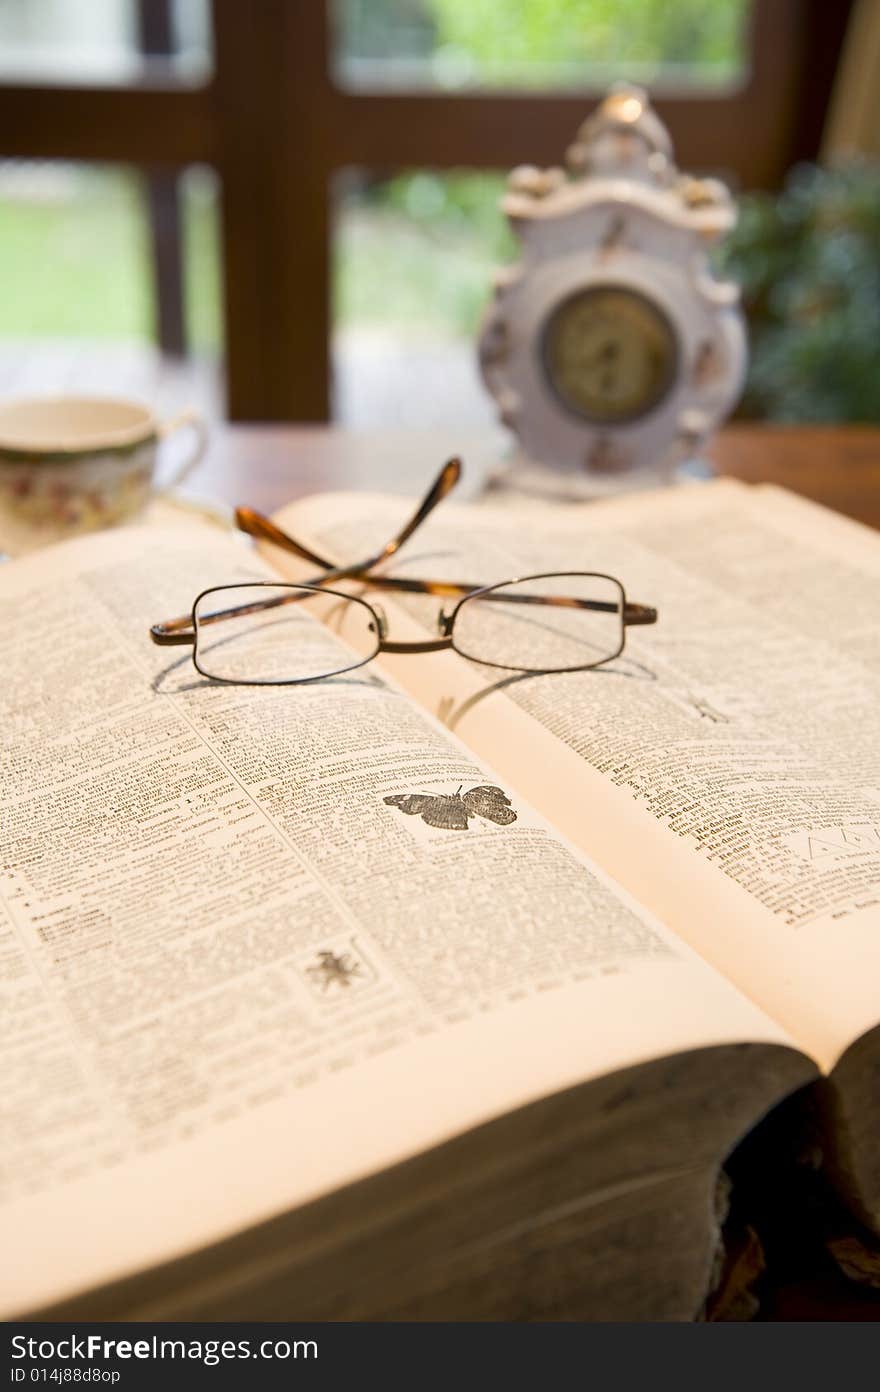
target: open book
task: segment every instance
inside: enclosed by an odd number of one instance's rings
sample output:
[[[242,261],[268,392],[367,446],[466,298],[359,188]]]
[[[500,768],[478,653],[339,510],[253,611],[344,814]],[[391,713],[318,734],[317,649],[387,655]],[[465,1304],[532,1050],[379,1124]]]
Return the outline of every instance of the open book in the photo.
[[[0,1204],[2,1311],[74,1318],[692,1318],[706,1294],[716,1234],[712,1195],[720,1166],[735,1143],[786,1095],[824,1075],[825,1163],[860,1219],[880,1231],[880,774],[876,723],[880,541],[858,526],[777,491],[722,482],[562,511],[440,510],[395,560],[392,572],[485,578],[563,568],[612,572],[661,611],[658,626],[635,632],[618,661],[591,672],[512,678],[444,652],[380,659],[343,677],[300,687],[219,686],[196,673],[186,650],[151,647],[148,625],[186,608],[205,585],[305,575],[308,567],[272,546],[257,552],[204,526],[129,529],[62,545],[0,570],[4,644],[2,880],[4,1091]],[[401,499],[336,494],[285,508],[279,525],[343,562],[385,539],[406,510]],[[487,789],[513,816],[469,816],[457,831],[401,809],[406,796],[460,800],[463,789]],[[437,600],[416,595],[382,599],[390,629],[403,640],[436,633]]]

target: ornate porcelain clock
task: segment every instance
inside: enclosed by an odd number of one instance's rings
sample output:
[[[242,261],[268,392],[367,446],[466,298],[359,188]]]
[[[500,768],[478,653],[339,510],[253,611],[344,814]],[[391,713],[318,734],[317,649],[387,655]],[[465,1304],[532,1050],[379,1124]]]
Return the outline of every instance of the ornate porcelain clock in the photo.
[[[706,252],[735,222],[735,209],[726,187],[717,181],[692,179],[675,169],[669,135],[640,88],[616,88],[584,124],[567,156],[569,172],[522,167],[513,171],[502,206],[523,248],[522,260],[497,274],[494,300],[485,317],[479,344],[481,372],[504,424],[513,430],[527,459],[594,483],[620,486],[621,476],[648,468],[663,474],[691,456],[734,404],[741,389],[746,363],[746,342],[737,286],[713,278]]]

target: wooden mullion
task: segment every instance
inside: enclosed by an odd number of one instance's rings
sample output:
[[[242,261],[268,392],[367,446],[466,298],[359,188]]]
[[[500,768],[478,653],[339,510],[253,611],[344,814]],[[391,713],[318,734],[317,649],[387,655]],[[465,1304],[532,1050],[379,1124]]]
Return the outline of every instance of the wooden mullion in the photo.
[[[213,88],[223,204],[224,270],[229,415],[233,420],[326,420],[329,413],[330,268],[328,103],[323,5],[266,0],[247,6],[239,0],[214,0],[216,70]]]
[[[184,277],[182,239],[182,213],[178,171],[172,168],[153,168],[146,169],[144,181],[149,223],[154,290],[155,330],[161,352],[166,355],[183,356],[186,351],[186,327],[184,307]],[[140,50],[147,56],[169,57],[174,50],[171,0],[138,0],[137,11]]]
[[[146,172],[144,181],[150,237],[155,309],[155,332],[162,355],[185,356],[187,346],[184,306],[184,279],[182,233],[182,215],[178,170],[150,167]]]
[[[336,163],[368,166],[505,167],[521,162],[558,163],[591,106],[604,95],[604,89],[562,97],[532,94],[505,94],[454,96],[411,94],[378,95],[340,93],[336,126],[340,139],[334,154]],[[672,134],[681,163],[696,167],[719,167],[739,163],[743,140],[729,128],[745,121],[749,128],[761,123],[745,94],[725,98],[656,96],[658,107]],[[750,164],[765,178],[768,165],[756,150]]]
[[[123,86],[78,87],[0,84],[0,157],[121,162],[138,165],[161,164],[180,166],[195,162],[212,162],[215,158],[210,90],[206,87],[191,87],[179,82],[147,82]]]
[[[825,124],[849,22],[854,6],[854,0],[835,0],[834,4],[807,4],[803,23],[803,60],[799,74],[798,88],[793,101],[794,113],[790,134],[788,153],[789,165],[801,160],[815,160],[819,157]]]

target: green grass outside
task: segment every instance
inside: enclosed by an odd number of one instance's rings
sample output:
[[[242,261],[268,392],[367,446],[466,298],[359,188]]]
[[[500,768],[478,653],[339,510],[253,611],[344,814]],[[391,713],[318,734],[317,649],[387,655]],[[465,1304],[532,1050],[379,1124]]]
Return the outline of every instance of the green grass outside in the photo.
[[[65,179],[56,198],[44,199],[4,196],[0,184],[0,339],[88,339],[152,341],[154,302],[145,204],[140,179],[123,171],[73,173],[68,197]],[[198,351],[216,351],[220,342],[220,325],[217,226],[209,189],[188,186],[184,201],[187,313],[193,347]]]

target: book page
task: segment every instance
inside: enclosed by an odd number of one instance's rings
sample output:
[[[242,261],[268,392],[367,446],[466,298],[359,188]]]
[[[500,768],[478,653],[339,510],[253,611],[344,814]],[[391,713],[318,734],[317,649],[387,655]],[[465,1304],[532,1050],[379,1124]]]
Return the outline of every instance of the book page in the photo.
[[[2,568],[0,590],[4,639],[2,889],[4,1092],[0,1211],[4,1261],[0,1306],[24,1310],[197,1246],[403,1158],[513,1107],[608,1070],[689,1047],[740,1039],[785,1041],[784,1033],[560,839],[519,795],[496,794],[505,816],[473,815],[455,830],[404,810],[409,795],[457,803],[457,790],[499,786],[497,774],[371,668],[310,686],[249,688],[208,683],[192,666],[189,648],[157,648],[148,641],[148,624],[185,611],[204,585],[265,577],[263,563],[243,545],[196,528],[167,533],[133,529],[56,548]],[[344,654],[338,639],[316,623],[314,638],[334,668]]]
[[[390,573],[485,583],[547,570],[594,570],[620,576],[630,599],[658,607],[659,624],[630,630],[622,657],[594,672],[525,677],[478,667],[451,654],[381,659],[418,699],[493,763],[560,828],[782,1023],[829,1069],[851,1041],[880,1020],[880,753],[877,721],[880,669],[876,616],[880,597],[880,542],[866,530],[781,492],[723,481],[576,508],[440,508],[395,559]],[[278,517],[282,526],[320,540],[339,560],[366,554],[389,536],[406,511],[400,500],[344,496],[296,505]],[[437,599],[394,596],[394,617],[436,633]]]

